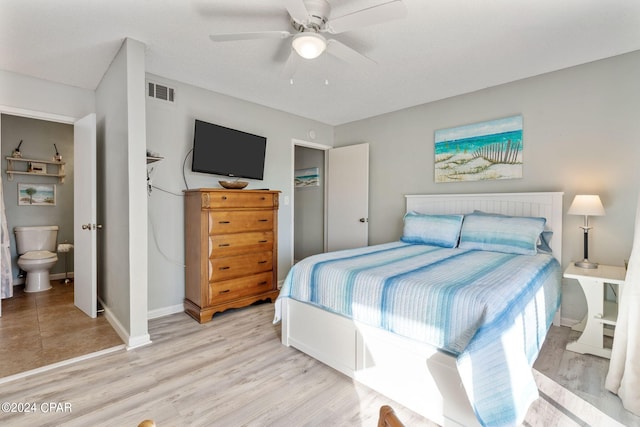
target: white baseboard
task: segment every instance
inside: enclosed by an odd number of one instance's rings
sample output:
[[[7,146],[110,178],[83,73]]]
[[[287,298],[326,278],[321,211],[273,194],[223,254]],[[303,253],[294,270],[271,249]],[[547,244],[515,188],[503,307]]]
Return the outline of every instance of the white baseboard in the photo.
[[[184,304],[175,305],[158,309],[148,311],[147,319],[153,319],[158,318],[170,315],[183,312],[184,310]]]
[[[577,320],[564,317],[562,317],[561,320],[561,325],[559,326],[572,327],[581,322],[581,320]]]
[[[74,273],[72,272],[67,272],[65,278],[65,273],[58,273],[50,274],[50,280],[62,280],[66,278],[73,279],[74,277]],[[11,285],[16,286],[25,284],[25,278],[14,278]]]
[[[99,300],[104,310],[104,314],[106,319],[123,341],[126,345],[126,349],[129,350],[147,345],[152,343],[149,333],[139,336],[132,337],[128,332],[113,314],[111,310],[106,306],[102,300]]]

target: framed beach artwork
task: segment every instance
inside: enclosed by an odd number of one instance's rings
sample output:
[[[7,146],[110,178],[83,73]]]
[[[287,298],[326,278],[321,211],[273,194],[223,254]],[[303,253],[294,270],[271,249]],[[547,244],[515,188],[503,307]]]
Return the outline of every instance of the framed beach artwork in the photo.
[[[56,188],[55,184],[40,184],[18,183],[18,205],[35,206],[56,206]]]
[[[435,131],[435,183],[492,180],[522,178],[523,153],[523,141],[522,137],[523,123],[522,115],[510,117]]]
[[[312,168],[300,169],[295,171],[295,188],[308,187],[314,187],[320,185],[319,176],[319,168],[315,167],[316,168]]]

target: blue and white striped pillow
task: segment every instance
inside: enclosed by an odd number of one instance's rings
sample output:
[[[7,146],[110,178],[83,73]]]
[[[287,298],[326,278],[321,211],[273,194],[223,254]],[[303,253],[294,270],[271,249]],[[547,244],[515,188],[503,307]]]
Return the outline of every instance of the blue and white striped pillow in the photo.
[[[464,249],[474,249],[518,254],[533,255],[537,254],[537,244],[546,222],[546,218],[532,217],[517,217],[498,215],[476,214],[470,214],[465,216],[461,231],[459,248]]]
[[[457,246],[463,219],[463,215],[433,215],[421,214],[414,212],[408,212],[404,218],[404,225],[402,241],[407,243],[424,244],[449,248],[454,248]]]

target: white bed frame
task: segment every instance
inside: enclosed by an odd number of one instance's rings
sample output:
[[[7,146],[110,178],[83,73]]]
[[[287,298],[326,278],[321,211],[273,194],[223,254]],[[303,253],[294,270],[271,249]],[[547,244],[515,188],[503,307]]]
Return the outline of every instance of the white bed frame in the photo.
[[[282,300],[282,344],[294,347],[412,410],[443,426],[475,426],[479,425],[466,395],[457,370],[455,358],[439,351],[430,345],[422,344],[291,299]],[[547,218],[547,229],[553,230],[554,235],[550,243],[554,256],[561,262],[562,244],[563,192],[505,193],[438,195],[406,195],[406,210],[430,214],[470,213],[475,210],[517,216],[538,216]]]

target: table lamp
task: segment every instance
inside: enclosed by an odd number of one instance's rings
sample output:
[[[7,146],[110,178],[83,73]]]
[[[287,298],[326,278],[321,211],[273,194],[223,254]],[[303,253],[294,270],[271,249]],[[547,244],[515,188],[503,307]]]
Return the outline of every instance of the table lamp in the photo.
[[[588,235],[589,231],[592,227],[589,226],[589,216],[604,216],[605,214],[604,208],[598,195],[576,195],[568,211],[569,215],[584,215],[584,225],[578,227],[583,228],[584,242],[584,260],[575,262],[575,266],[582,268],[591,269],[597,268],[599,264],[588,261]]]

